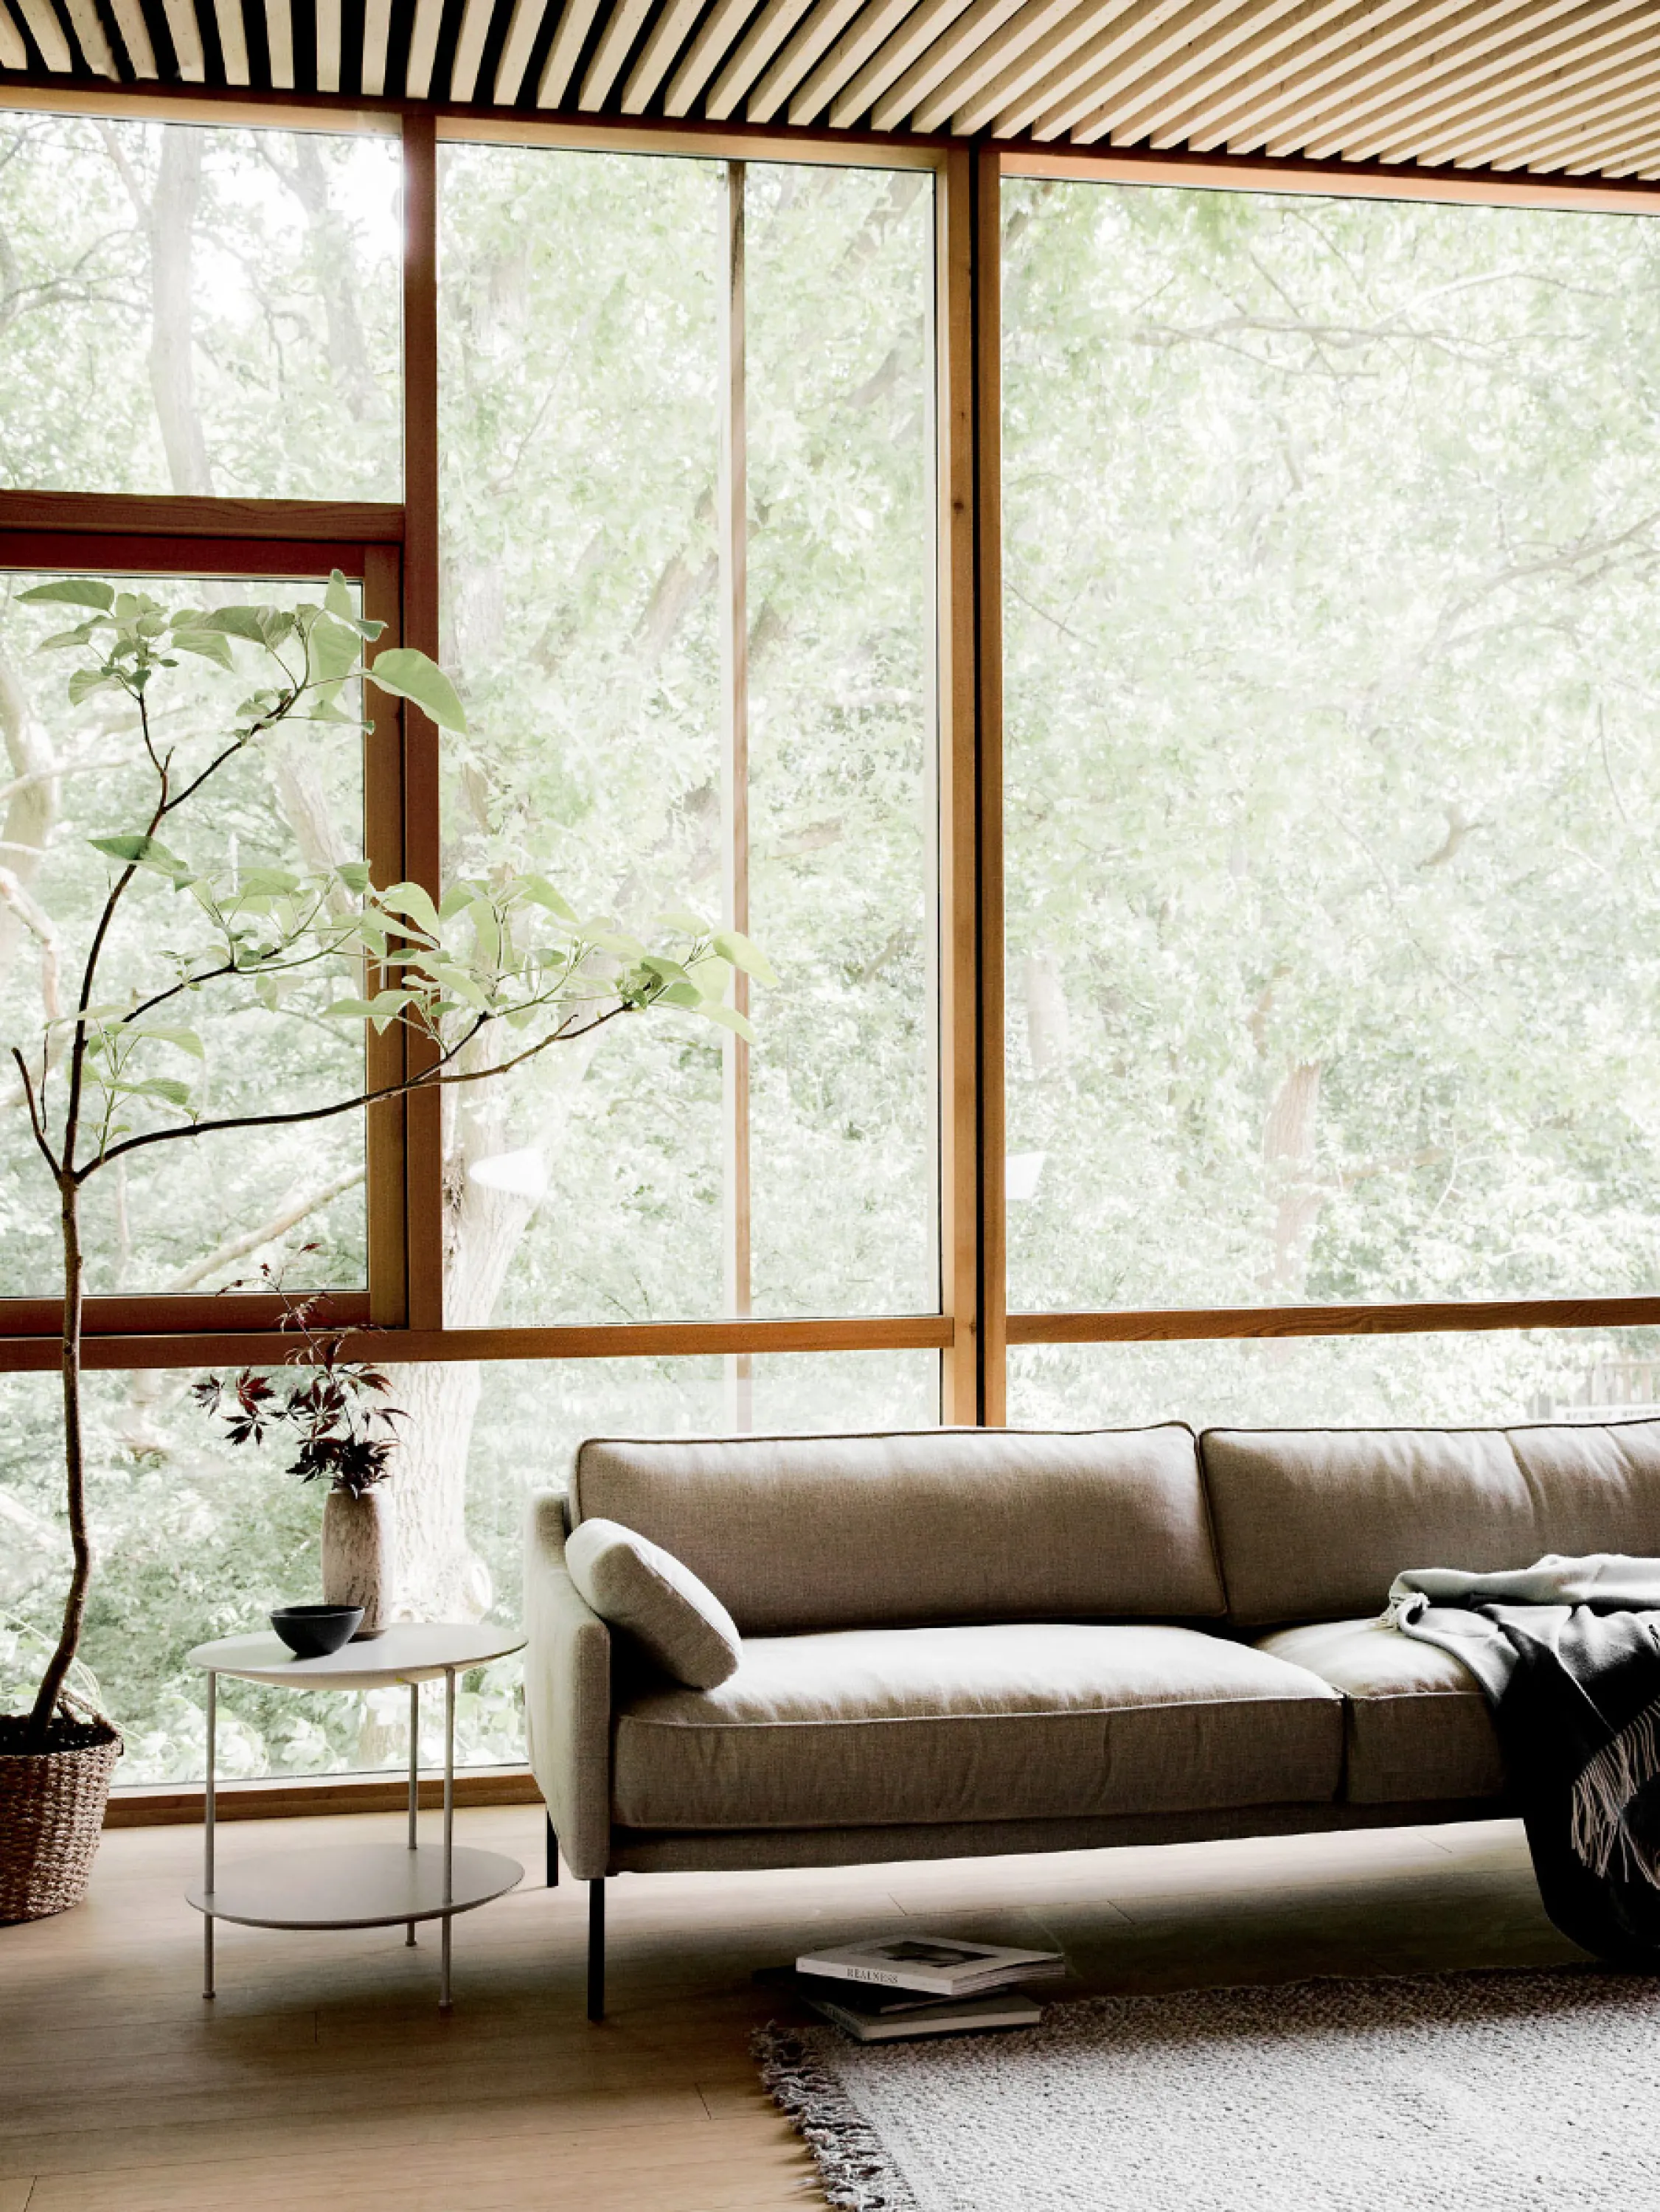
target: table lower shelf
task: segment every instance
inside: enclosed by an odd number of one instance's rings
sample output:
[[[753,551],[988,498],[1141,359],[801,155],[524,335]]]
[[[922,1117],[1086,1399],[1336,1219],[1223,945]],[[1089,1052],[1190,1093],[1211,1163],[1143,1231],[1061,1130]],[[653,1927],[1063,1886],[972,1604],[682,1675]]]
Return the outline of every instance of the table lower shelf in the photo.
[[[443,1853],[437,1847],[346,1846],[262,1856],[218,1868],[212,1892],[196,1887],[186,1892],[187,1903],[210,1917],[246,1925],[289,1929],[336,1929],[387,1926],[419,1920],[440,1919],[483,1905],[515,1887],[524,1876],[521,1865],[501,1854],[459,1846],[453,1850],[451,1895],[445,1900]]]

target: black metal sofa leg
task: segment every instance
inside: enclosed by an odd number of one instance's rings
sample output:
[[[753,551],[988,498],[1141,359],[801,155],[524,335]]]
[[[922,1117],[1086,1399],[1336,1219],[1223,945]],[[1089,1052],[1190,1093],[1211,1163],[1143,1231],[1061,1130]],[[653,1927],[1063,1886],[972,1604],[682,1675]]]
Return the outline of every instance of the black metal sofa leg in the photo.
[[[589,1911],[587,1968],[587,2017],[590,2022],[599,2023],[605,2018],[605,1877],[588,1881]]]
[[[550,1814],[546,1820],[545,1858],[545,1881],[548,1887],[556,1887],[558,1882],[558,1848],[557,1838]]]

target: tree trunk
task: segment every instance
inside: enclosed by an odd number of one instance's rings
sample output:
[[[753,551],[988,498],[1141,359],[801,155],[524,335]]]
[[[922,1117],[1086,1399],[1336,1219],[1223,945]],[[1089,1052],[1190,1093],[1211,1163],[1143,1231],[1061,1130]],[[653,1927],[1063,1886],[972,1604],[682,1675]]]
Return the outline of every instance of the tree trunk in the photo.
[[[1264,1127],[1263,1151],[1268,1194],[1274,1207],[1273,1248],[1268,1287],[1272,1297],[1294,1301],[1303,1295],[1309,1244],[1327,1194],[1316,1177],[1316,1136],[1323,1063],[1305,1060],[1296,1064],[1286,1073],[1271,1105]]]
[[[211,471],[196,396],[192,349],[192,283],[194,225],[200,190],[202,159],[201,132],[190,129],[164,130],[159,173],[145,216],[151,262],[151,331],[149,353],[149,378],[171,482],[175,494],[210,495],[213,489]]]
[[[58,1644],[43,1677],[30,1717],[26,1745],[33,1752],[46,1749],[52,1721],[80,1638],[91,1571],[91,1551],[87,1522],[81,1371],[83,1276],[79,1217],[79,1189],[67,1164],[59,1180],[64,1285],[61,1358],[68,1510],[75,1562]]]

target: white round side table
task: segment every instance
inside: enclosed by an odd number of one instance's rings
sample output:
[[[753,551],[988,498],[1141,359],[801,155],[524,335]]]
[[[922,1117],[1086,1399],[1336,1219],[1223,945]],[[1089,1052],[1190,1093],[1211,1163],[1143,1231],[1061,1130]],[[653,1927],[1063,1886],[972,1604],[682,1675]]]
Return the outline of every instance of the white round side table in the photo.
[[[453,1844],[454,1719],[457,1675],[524,1647],[517,1631],[450,1624],[402,1624],[324,1657],[297,1659],[272,1632],[221,1639],[193,1649],[187,1662],[207,1674],[204,1877],[186,1895],[204,1921],[204,1999],[215,1995],[215,1920],[279,1929],[342,1929],[406,1923],[411,1946],[417,1921],[437,1919],[441,1928],[440,2008],[451,2009],[451,1935],[453,1917],[507,1893],[522,1879],[523,1868],[503,1855]],[[216,1866],[216,1684],[221,1674],[286,1688],[342,1691],[407,1684],[410,1691],[410,1753],[407,1844],[339,1847],[267,1855],[222,1872]],[[420,1847],[417,1834],[419,1685],[442,1674],[446,1686],[442,1850]]]

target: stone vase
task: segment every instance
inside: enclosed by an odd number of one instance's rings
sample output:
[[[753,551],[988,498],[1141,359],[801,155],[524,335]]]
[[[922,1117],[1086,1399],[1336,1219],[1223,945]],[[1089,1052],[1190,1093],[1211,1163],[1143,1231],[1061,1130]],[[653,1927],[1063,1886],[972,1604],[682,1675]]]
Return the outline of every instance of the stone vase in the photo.
[[[373,1488],[356,1498],[331,1489],[325,1502],[321,1545],[323,1595],[325,1603],[363,1607],[363,1619],[353,1642],[380,1636],[390,1620],[392,1607],[392,1503],[381,1488]]]

